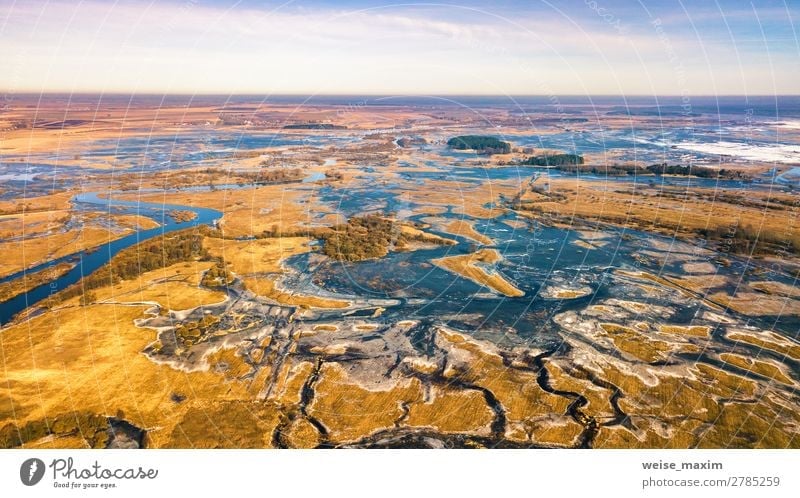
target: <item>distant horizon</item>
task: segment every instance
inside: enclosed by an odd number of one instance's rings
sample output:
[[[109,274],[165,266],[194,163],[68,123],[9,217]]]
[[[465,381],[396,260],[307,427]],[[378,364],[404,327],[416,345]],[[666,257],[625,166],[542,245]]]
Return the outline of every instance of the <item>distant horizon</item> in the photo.
[[[216,97],[343,97],[379,97],[384,98],[407,97],[463,97],[524,98],[588,98],[593,97],[616,98],[732,98],[740,97],[751,98],[800,97],[800,93],[785,93],[771,94],[767,93],[749,94],[740,93],[720,94],[707,94],[703,93],[682,95],[678,94],[648,94],[642,93],[620,94],[589,93],[585,94],[572,94],[568,93],[558,94],[534,93],[509,94],[491,93],[380,93],[353,92],[335,93],[275,93],[241,92],[234,93],[214,92],[168,92],[148,91],[144,92],[126,91],[117,91],[109,92],[97,90],[85,90],[72,92],[67,90],[50,90],[42,92],[22,91],[5,91],[0,88],[0,95],[5,95],[7,100],[18,96],[165,96],[189,97],[193,96]]]
[[[558,113],[571,114],[582,109],[596,109],[606,113],[637,115],[657,113],[671,117],[692,117],[715,115],[750,115],[771,121],[792,120],[800,119],[800,95],[697,95],[687,96],[663,95],[454,95],[316,94],[209,94],[108,93],[83,92],[77,93],[50,92],[41,94],[17,94],[6,97],[5,106],[13,109],[15,101],[19,103],[18,108],[37,104],[54,105],[59,108],[75,110],[79,107],[100,108],[105,107],[182,108],[217,107],[220,111],[231,110],[255,113],[270,106],[317,107],[329,107],[342,109],[407,107],[412,108],[495,108],[515,109],[524,113]]]

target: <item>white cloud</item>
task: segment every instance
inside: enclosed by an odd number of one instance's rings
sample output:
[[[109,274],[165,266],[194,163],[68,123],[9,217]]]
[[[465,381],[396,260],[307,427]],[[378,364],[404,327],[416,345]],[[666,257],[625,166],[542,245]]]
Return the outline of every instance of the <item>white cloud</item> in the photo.
[[[212,92],[345,93],[540,93],[543,87],[559,93],[681,93],[688,87],[693,93],[749,93],[800,90],[797,64],[785,64],[780,53],[773,62],[776,74],[770,74],[765,57],[741,61],[748,69],[740,72],[737,60],[728,47],[708,46],[708,61],[697,41],[681,37],[669,39],[679,60],[671,60],[662,42],[646,25],[623,37],[610,26],[568,18],[556,13],[550,16],[519,16],[509,19],[479,10],[454,7],[390,7],[357,11],[292,9],[267,10],[210,8],[188,0],[181,4],[29,2],[0,6],[0,64],[9,69],[0,73],[0,86],[7,90],[144,91]],[[678,62],[687,75],[686,82],[675,77]]]

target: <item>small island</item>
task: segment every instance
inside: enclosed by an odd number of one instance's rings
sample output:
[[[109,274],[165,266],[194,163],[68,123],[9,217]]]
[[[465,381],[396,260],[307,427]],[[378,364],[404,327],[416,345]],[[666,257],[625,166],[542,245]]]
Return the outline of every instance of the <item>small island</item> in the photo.
[[[524,291],[518,288],[495,269],[493,265],[504,259],[496,249],[482,249],[474,253],[449,256],[433,260],[433,264],[445,270],[470,280],[480,286],[485,287],[508,297],[520,297],[525,295]]]
[[[507,153],[511,152],[511,144],[492,136],[474,135],[466,135],[450,138],[447,143],[448,147],[455,150],[474,150],[480,153],[487,154]]]
[[[411,248],[410,243],[415,242],[437,245],[453,245],[454,241],[426,233],[418,229],[400,223],[389,216],[377,213],[349,218],[348,223],[331,227],[331,231],[322,235],[324,242],[322,252],[333,259],[345,261],[360,261],[385,257],[391,250],[407,250]]]
[[[558,154],[547,154],[529,157],[520,161],[519,165],[550,166],[575,165],[580,165],[584,164],[584,159],[582,156],[575,154],[566,154],[560,153]]]
[[[192,221],[197,218],[197,214],[195,211],[187,210],[172,210],[167,214],[177,223],[183,223]]]

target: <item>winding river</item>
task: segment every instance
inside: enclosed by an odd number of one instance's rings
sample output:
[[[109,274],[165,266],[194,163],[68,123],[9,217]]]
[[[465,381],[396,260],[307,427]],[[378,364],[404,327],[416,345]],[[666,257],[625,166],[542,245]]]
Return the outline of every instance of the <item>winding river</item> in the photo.
[[[120,200],[109,197],[100,198],[101,192],[78,194],[73,200],[75,208],[117,214],[138,214],[152,218],[161,223],[159,227],[137,231],[131,234],[109,242],[89,251],[82,251],[58,258],[18,272],[0,279],[0,283],[9,282],[28,274],[54,267],[63,262],[77,262],[71,270],[54,280],[32,289],[0,304],[0,324],[6,324],[17,314],[56,293],[78,282],[105,264],[121,250],[152,238],[197,225],[211,225],[222,217],[222,213],[213,209],[167,204]],[[176,222],[168,213],[175,210],[190,211],[196,213],[196,218],[190,221]]]

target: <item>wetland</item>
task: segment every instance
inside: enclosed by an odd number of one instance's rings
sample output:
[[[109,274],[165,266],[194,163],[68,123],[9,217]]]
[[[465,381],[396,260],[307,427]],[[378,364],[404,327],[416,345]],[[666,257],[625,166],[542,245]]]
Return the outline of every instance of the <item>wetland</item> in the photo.
[[[90,127],[77,110],[62,126],[7,130],[0,159],[3,174],[18,176],[3,189],[0,246],[9,256],[0,267],[0,317],[4,367],[0,400],[0,444],[4,447],[272,447],[591,448],[800,447],[800,324],[798,195],[785,175],[792,167],[729,154],[723,156],[688,145],[710,139],[721,125],[718,116],[671,117],[667,131],[657,118],[574,108],[585,120],[564,121],[545,103],[526,103],[524,112],[541,120],[532,130],[516,108],[487,103],[475,113],[444,105],[431,110],[422,103],[353,107],[333,102],[302,109],[288,103],[209,103],[158,109],[157,133],[152,130],[155,110],[145,105],[122,114],[109,103],[94,102],[109,109],[105,125]],[[724,124],[733,140],[746,134],[732,109]],[[648,164],[698,164],[702,176],[678,168],[650,171]],[[20,106],[6,118],[24,122],[28,108]],[[800,146],[800,135],[787,132],[781,142]],[[250,125],[231,124],[230,115],[248,115]],[[604,155],[592,144],[602,135],[606,139]],[[50,144],[60,135],[65,144],[55,152]],[[633,132],[652,141],[629,142]],[[775,137],[762,130],[764,144]]]

